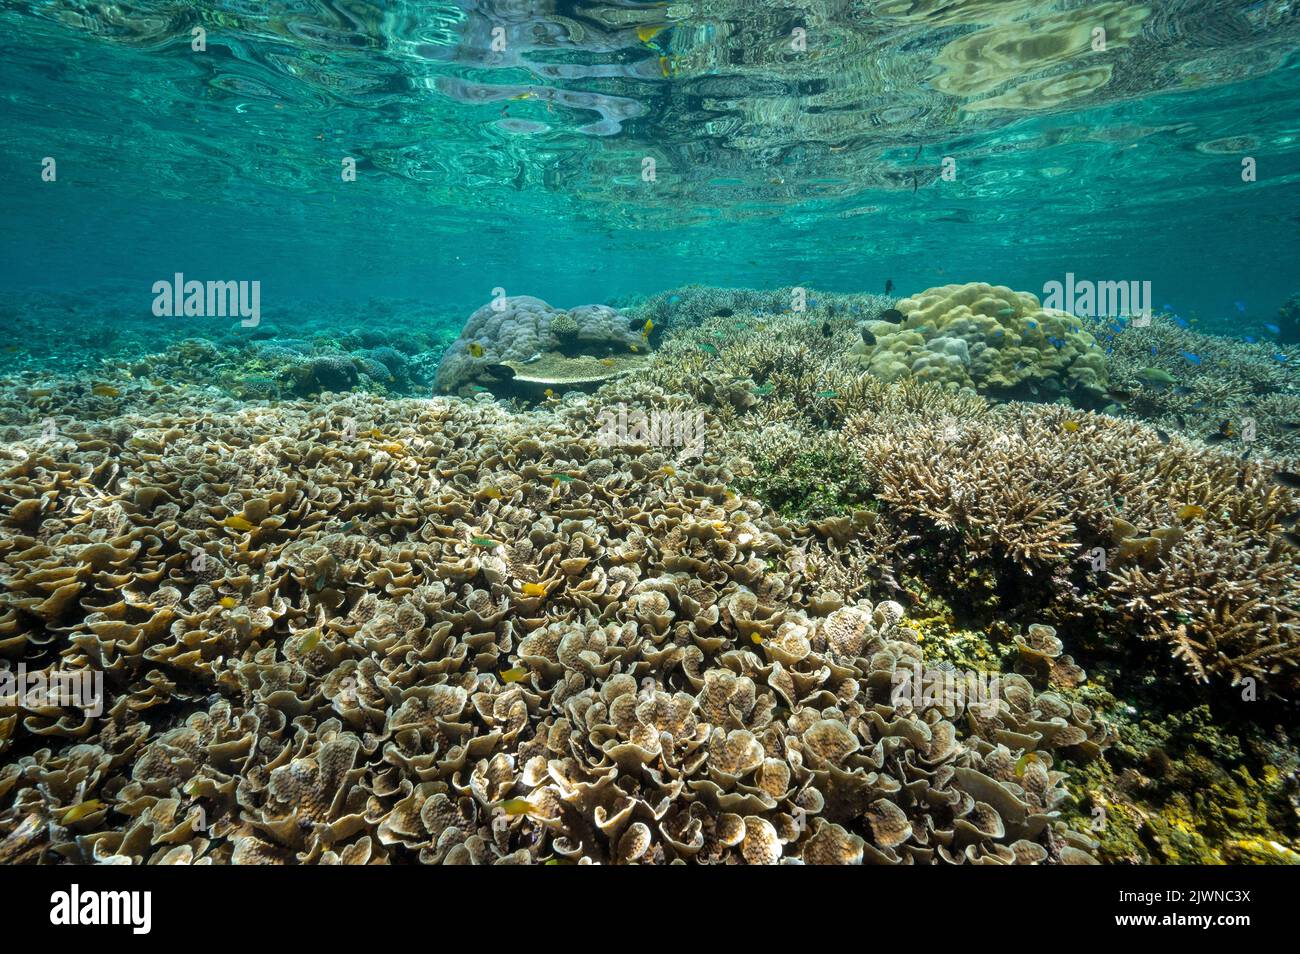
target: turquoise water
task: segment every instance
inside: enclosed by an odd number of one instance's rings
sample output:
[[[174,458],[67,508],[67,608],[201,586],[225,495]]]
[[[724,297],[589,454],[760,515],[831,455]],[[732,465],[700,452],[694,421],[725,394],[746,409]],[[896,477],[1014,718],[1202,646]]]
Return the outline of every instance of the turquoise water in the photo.
[[[594,0],[0,1],[0,863],[348,863],[1300,863],[1300,0]],[[1108,920],[1116,895],[1084,912]]]
[[[1300,63],[1300,8],[1281,2],[1048,3],[909,0],[855,4],[657,3],[94,3],[6,1],[0,9],[0,89],[2,93],[0,280],[9,289],[34,286],[111,297],[114,309],[148,313],[151,283],[173,276],[262,281],[264,315],[290,318],[306,299],[411,296],[463,317],[499,287],[569,306],[696,283],[881,292],[888,278],[901,293],[956,281],[984,280],[1036,292],[1062,277],[1152,281],[1154,299],[1230,333],[1242,318],[1266,322],[1300,285]],[[56,160],[56,181],[42,181],[43,158]],[[1256,161],[1256,182],[1241,180],[1245,157]],[[343,159],[356,159],[356,181],[343,181]],[[641,175],[646,158],[655,161],[654,182]]]

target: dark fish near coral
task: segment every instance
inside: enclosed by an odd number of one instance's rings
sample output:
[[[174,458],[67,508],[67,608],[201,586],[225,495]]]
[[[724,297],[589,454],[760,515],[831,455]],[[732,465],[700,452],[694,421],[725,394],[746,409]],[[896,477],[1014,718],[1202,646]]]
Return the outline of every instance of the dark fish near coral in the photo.
[[[901,323],[905,318],[902,312],[897,309],[891,308],[881,313],[880,320],[887,321],[893,323]]]
[[[1108,394],[1111,398],[1120,403],[1126,403],[1132,400],[1135,396],[1135,392],[1131,390],[1123,388],[1113,388],[1108,391]]]
[[[1216,432],[1205,438],[1206,443],[1213,444],[1217,444],[1234,439],[1237,435],[1231,421],[1225,418],[1218,426]]]
[[[860,327],[860,334],[865,345],[874,347],[877,343],[876,336],[865,326]]]
[[[1272,473],[1272,479],[1278,484],[1292,488],[1300,489],[1300,474],[1279,470]]]
[[[831,324],[828,322],[824,322],[821,328],[821,335],[825,338],[829,338],[833,336],[833,330]]]

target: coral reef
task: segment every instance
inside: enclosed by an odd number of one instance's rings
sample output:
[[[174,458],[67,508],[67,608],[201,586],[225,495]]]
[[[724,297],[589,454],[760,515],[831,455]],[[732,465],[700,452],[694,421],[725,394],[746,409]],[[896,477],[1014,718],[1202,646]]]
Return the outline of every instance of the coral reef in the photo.
[[[1300,497],[1273,481],[1271,467],[1199,450],[1181,439],[1163,440],[1149,427],[1067,408],[1014,404],[956,417],[936,397],[928,410],[909,414],[897,406],[866,410],[849,421],[844,431],[891,515],[961,537],[964,552],[981,558],[991,554],[1019,565],[1026,573],[1052,576],[1053,599],[1116,617],[1120,632],[1167,643],[1194,678],[1255,679],[1293,697],[1300,686],[1300,579],[1295,572],[1296,547],[1284,536]]]
[[[860,365],[887,382],[909,377],[948,386],[1005,394],[1023,390],[1028,393],[1073,393],[1099,400],[1106,393],[1106,359],[1094,337],[1069,313],[1043,307],[1036,296],[1001,286],[973,283],[933,288],[897,302],[898,321],[873,321],[864,326],[864,339],[853,351]]]
[[[712,318],[729,319],[740,315],[767,316],[802,314],[808,317],[849,317],[861,321],[873,320],[893,305],[894,299],[885,295],[831,293],[814,289],[789,287],[767,290],[690,285],[658,293],[646,300],[628,304],[627,310],[642,319],[649,318],[662,329],[686,329],[700,325]]]
[[[63,671],[103,668],[107,697],[100,717],[24,697],[0,709],[6,763],[0,773],[0,855],[7,859],[169,863],[580,862],[1088,862],[1094,842],[1055,821],[1065,795],[1056,757],[1100,752],[1108,733],[1089,711],[1012,674],[989,674],[992,697],[978,703],[897,692],[901,679],[925,665],[924,650],[897,603],[853,600],[811,582],[793,530],[754,502],[728,492],[726,465],[702,463],[667,478],[663,454],[647,446],[603,447],[593,440],[593,401],[577,396],[522,415],[484,400],[387,401],[355,395],[319,406],[284,403],[215,417],[177,409],[131,427],[68,424],[56,448],[27,435],[10,444],[0,492],[8,527],[0,647],[8,661]],[[351,417],[360,430],[350,441],[341,423]],[[649,390],[621,398],[668,400]]]
[[[455,392],[477,383],[481,388],[511,381],[535,385],[536,392],[549,385],[562,386],[590,385],[606,380],[640,363],[640,359],[650,348],[649,335],[640,333],[641,323],[606,305],[587,305],[563,311],[529,295],[497,299],[475,311],[441,360],[434,383],[436,391]]]
[[[1291,363],[1300,360],[1300,350],[1270,343],[1241,341],[1198,332],[1183,320],[1160,313],[1144,327],[1114,319],[1087,319],[1085,325],[1105,344],[1109,365],[1108,413],[1137,417],[1170,432],[1175,431],[1239,453],[1254,449],[1282,457],[1300,455],[1300,389]]]
[[[0,385],[0,676],[103,673],[103,709],[0,691],[0,861],[135,863],[1084,863],[1101,861],[1292,861],[1297,842],[1296,744],[1251,720],[1288,721],[1300,682],[1300,594],[1296,577],[1294,465],[1269,450],[1290,446],[1284,419],[1265,424],[1253,455],[1142,423],[1143,401],[1128,395],[1122,418],[1060,404],[999,403],[921,370],[889,382],[863,369],[863,329],[925,337],[926,313],[954,334],[1035,313],[1002,316],[961,287],[912,299],[896,332],[876,324],[890,299],[814,294],[801,312],[770,294],[683,288],[622,312],[602,305],[560,312],[535,299],[507,299],[547,351],[532,362],[462,336],[462,396],[402,399],[434,370],[427,342],[361,333],[176,341],[132,367],[100,363],[92,380],[17,372]],[[1142,336],[1189,335],[1159,318],[1150,329],[1092,327],[1111,351],[1107,392],[1124,391]],[[664,441],[664,431],[605,428],[629,409],[700,419],[702,451]],[[1090,405],[1098,399],[1074,360],[1040,379]],[[520,384],[563,384],[525,404],[494,399]],[[1295,385],[1279,361],[1263,373],[1278,393]],[[1221,347],[1225,366],[1250,365],[1235,342]]]

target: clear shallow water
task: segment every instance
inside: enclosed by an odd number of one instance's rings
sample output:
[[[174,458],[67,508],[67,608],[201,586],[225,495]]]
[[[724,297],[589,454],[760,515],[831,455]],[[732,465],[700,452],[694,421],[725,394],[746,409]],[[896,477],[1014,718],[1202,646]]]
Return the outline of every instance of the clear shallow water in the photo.
[[[1152,280],[1154,298],[1227,333],[1239,319],[1268,320],[1299,286],[1300,10],[1285,2],[1043,3],[894,0],[867,4],[641,3],[5,3],[1,8],[0,278],[7,287],[124,288],[120,308],[148,310],[150,284],[180,271],[194,277],[262,281],[264,314],[289,316],[302,298],[409,294],[464,315],[498,287],[571,305],[692,283],[880,291],[888,277],[902,293],[955,281],[986,280],[1034,291],[1069,272],[1096,280]],[[1257,182],[1242,182],[1242,158],[1257,162]],[[356,182],[341,180],[342,158],[356,159]],[[45,156],[57,160],[57,181],[40,179]],[[206,51],[192,50],[194,28],[206,29]],[[646,158],[656,163],[653,183],[641,176]],[[955,162],[952,182],[941,177],[946,156]],[[802,26],[807,49],[791,49]]]

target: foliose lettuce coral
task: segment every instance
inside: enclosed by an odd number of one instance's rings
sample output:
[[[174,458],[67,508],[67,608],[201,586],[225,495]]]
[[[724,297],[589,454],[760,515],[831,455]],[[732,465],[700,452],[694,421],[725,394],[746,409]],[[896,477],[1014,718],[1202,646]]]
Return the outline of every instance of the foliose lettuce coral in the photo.
[[[520,413],[486,400],[385,401],[354,394],[322,405],[290,402],[214,416],[182,405],[132,425],[65,423],[58,448],[42,444],[34,427],[7,450],[0,479],[5,589],[0,599],[0,650],[10,665],[107,675],[99,714],[40,699],[6,700],[0,714],[0,859],[113,863],[920,863],[1089,862],[1093,840],[1059,823],[1066,796],[1056,758],[1094,756],[1109,736],[1090,711],[1013,674],[988,673],[984,698],[898,689],[928,664],[901,605],[853,597],[810,579],[806,532],[728,490],[727,461],[670,466],[664,452],[641,442],[601,445],[595,418],[614,401],[677,407],[684,399],[622,386]]]

